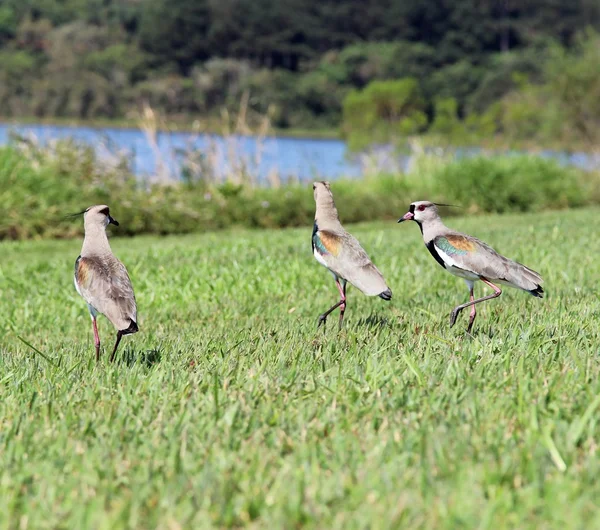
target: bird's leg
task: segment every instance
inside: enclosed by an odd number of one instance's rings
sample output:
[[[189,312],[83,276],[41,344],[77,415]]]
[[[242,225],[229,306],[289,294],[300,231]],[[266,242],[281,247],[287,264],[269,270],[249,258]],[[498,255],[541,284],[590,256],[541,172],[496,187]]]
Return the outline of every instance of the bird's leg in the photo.
[[[343,304],[343,301],[339,301],[330,308],[325,312],[323,314],[319,315],[318,322],[318,326],[325,323],[327,318],[331,312],[332,312],[336,309]]]
[[[450,318],[450,328],[455,324],[458,314],[467,307],[472,306],[478,303],[498,297],[502,294],[502,290],[487,280],[483,278],[481,278],[482,281],[494,289],[494,294],[486,296],[478,299],[472,300],[464,304],[455,307],[451,313]],[[474,317],[472,312],[473,320]]]
[[[116,342],[115,343],[114,348],[109,360],[111,362],[113,362],[117,349],[121,340],[123,334],[122,331],[118,331],[117,334]]]
[[[343,307],[342,312],[345,308],[345,284],[343,290],[337,277],[336,278],[336,286],[337,286],[341,296],[341,300],[328,309],[328,310],[319,316],[318,321],[318,328],[322,324],[326,324],[326,320],[330,313],[336,309],[341,306]]]
[[[96,357],[96,361],[99,362],[100,356],[100,340],[98,332],[96,318],[92,317],[93,328],[94,338]]]
[[[476,317],[476,306],[474,303],[471,307],[471,310],[469,322],[467,329],[467,333],[470,333],[473,325],[473,323]],[[472,286],[471,284],[470,291],[470,302],[474,302],[473,284]]]
[[[346,287],[347,283],[344,279],[343,287],[340,286],[339,282],[336,282],[339,291],[342,298],[342,302],[343,302],[340,306],[339,329],[343,328],[342,327],[346,305]]]

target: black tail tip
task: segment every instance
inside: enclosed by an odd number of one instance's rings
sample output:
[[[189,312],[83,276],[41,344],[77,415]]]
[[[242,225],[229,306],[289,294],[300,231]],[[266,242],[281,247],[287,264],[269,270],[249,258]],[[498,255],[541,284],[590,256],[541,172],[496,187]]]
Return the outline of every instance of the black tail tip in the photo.
[[[541,285],[536,285],[538,286],[534,289],[529,291],[530,293],[531,294],[536,297],[543,298],[544,291]]]
[[[378,296],[384,300],[388,301],[391,300],[392,296],[392,291],[388,288],[387,290],[379,294]]]
[[[136,322],[132,320],[130,320],[130,324],[128,328],[123,330],[119,330],[122,335],[131,334],[138,332],[139,330],[138,326]]]

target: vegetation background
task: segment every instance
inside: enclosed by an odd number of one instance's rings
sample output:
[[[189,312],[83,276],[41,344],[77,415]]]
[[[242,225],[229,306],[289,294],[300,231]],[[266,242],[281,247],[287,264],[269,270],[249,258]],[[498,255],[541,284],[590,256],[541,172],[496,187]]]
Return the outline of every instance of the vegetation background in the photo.
[[[600,4],[595,0],[523,0],[457,0],[449,3],[436,0],[222,0],[3,0],[0,5],[0,117],[13,118],[135,121],[143,105],[148,105],[178,125],[191,127],[195,120],[209,123],[220,117],[224,108],[235,112],[246,94],[249,108],[259,116],[268,115],[277,129],[309,133],[344,131],[353,146],[363,146],[366,139],[386,139],[397,134],[428,133],[448,139],[454,144],[475,139],[488,142],[500,135],[504,142],[588,147],[598,143],[600,44],[594,30],[600,29]]]
[[[600,136],[600,34],[600,5],[596,0],[514,2],[501,0],[414,1],[226,0],[3,0],[0,6],[0,116],[15,121],[97,121],[141,127],[154,148],[158,129],[186,128],[197,131],[216,130],[229,139],[238,134],[266,135],[276,133],[343,136],[351,150],[364,157],[383,144],[410,156],[410,166],[381,169],[375,162],[364,179],[336,183],[336,196],[344,202],[346,223],[396,217],[408,202],[425,197],[461,205],[468,212],[534,211],[597,204],[600,200],[600,178],[596,166]],[[234,141],[227,148],[232,173],[222,176],[209,152],[185,152],[181,173],[171,180],[160,177],[141,180],[133,175],[128,159],[117,154],[107,162],[91,147],[65,141],[42,146],[29,139],[15,138],[0,150],[0,238],[71,237],[82,232],[81,226],[64,220],[63,215],[97,202],[120,203],[124,234],[170,234],[235,226],[260,227],[304,226],[311,223],[313,204],[302,183],[285,184],[278,174],[262,183],[252,171],[253,163],[241,157]],[[581,151],[589,154],[586,170],[568,168],[558,161],[524,155],[497,156],[499,149]],[[455,156],[459,146],[483,148],[476,156]]]

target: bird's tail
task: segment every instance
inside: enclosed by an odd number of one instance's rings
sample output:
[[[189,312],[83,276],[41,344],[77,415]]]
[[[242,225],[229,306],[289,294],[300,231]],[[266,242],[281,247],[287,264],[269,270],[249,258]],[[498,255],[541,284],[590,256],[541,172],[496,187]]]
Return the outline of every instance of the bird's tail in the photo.
[[[392,292],[391,289],[387,288],[385,291],[381,292],[378,296],[387,301],[391,300],[392,296]]]
[[[508,272],[509,272],[506,282],[512,286],[528,292],[535,297],[543,298],[544,290],[542,286],[543,280],[539,273],[517,262],[511,261]]]
[[[530,290],[529,293],[536,297],[543,298],[544,291],[541,285],[539,285],[535,288],[537,289]]]
[[[122,335],[133,334],[138,332],[139,330],[137,323],[134,320],[130,319],[130,323],[129,327],[123,330],[119,330]]]

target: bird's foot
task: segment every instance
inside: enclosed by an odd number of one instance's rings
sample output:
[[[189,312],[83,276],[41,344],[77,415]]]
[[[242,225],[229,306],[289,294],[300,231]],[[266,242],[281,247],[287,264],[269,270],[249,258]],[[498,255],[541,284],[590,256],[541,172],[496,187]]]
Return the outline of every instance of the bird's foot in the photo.
[[[327,316],[323,314],[318,316],[318,326],[319,327],[326,324]]]
[[[455,309],[451,312],[450,317],[450,328],[452,328],[456,322],[460,310]]]

